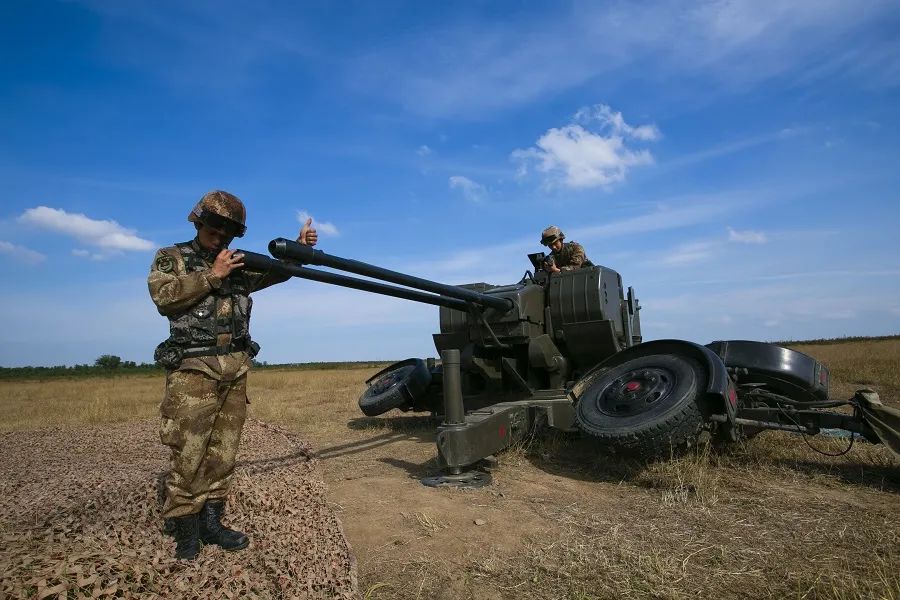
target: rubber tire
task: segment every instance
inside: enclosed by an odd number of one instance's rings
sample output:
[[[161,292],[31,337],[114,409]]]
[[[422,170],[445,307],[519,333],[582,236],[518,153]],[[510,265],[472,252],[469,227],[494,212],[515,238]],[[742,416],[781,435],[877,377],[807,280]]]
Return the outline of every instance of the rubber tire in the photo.
[[[366,416],[377,416],[396,408],[412,407],[416,400],[424,393],[431,381],[431,375],[425,362],[420,359],[399,363],[381,373],[377,378],[372,380],[369,386],[360,397],[358,403],[361,410]],[[398,379],[390,383],[386,389],[379,388],[389,381],[388,377]]]
[[[668,456],[675,451],[695,444],[704,426],[704,417],[697,403],[698,395],[705,389],[708,377],[704,368],[697,362],[684,356],[669,354],[657,354],[637,358],[600,373],[586,387],[576,403],[576,423],[579,429],[597,439],[606,450],[616,453],[652,458]],[[615,389],[616,381],[635,370],[663,369],[674,377],[675,383],[648,409],[633,415],[617,416],[601,410],[600,400]]]

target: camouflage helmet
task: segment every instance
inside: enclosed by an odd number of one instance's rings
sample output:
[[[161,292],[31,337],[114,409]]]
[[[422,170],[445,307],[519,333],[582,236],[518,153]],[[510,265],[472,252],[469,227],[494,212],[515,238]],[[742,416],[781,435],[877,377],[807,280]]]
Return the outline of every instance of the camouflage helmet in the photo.
[[[242,237],[246,231],[245,221],[246,217],[246,208],[240,199],[234,195],[224,191],[214,190],[204,195],[188,215],[188,221],[205,225],[221,231],[230,237]]]
[[[560,228],[551,225],[542,231],[541,244],[547,246],[558,240],[562,241],[566,238]]]

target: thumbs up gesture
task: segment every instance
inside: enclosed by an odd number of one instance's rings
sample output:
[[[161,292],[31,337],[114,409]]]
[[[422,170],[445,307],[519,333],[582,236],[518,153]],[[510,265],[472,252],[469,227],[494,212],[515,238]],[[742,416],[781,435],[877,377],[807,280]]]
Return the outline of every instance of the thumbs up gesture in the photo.
[[[297,240],[299,244],[313,246],[317,243],[318,237],[316,229],[312,225],[312,217],[306,219],[306,221],[301,228]]]

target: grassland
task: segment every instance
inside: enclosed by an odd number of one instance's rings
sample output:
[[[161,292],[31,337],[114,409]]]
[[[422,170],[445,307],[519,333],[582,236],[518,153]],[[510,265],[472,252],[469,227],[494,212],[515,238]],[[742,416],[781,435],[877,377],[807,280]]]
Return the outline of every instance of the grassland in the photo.
[[[726,452],[707,449],[677,459],[654,463],[602,457],[589,441],[562,434],[536,439],[502,454],[491,487],[474,491],[433,490],[419,485],[418,478],[435,470],[432,422],[422,415],[392,414],[374,419],[361,417],[355,401],[372,369],[303,371],[266,369],[250,375],[251,415],[298,431],[318,448],[331,503],[339,513],[358,558],[361,588],[368,598],[691,598],[695,597],[864,598],[900,599],[900,521],[897,517],[900,467],[883,447],[859,443],[844,457],[818,455],[798,436],[769,432]],[[15,429],[115,422],[154,416],[164,388],[161,375],[0,383],[0,428]],[[832,372],[832,395],[848,398],[857,387],[875,387],[885,403],[900,407],[900,339],[795,345],[826,363]],[[819,437],[808,441],[817,448],[835,453],[847,442]]]

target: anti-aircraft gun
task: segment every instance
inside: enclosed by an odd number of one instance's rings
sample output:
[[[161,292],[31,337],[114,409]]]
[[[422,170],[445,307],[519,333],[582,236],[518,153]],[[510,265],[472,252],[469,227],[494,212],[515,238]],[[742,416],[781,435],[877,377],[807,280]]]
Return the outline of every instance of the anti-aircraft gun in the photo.
[[[515,284],[498,286],[482,283],[452,286],[340,257],[280,237],[269,243],[269,256],[243,251],[246,269],[268,271],[439,306],[440,331],[432,336],[441,360],[411,358],[394,364],[371,377],[358,405],[366,416],[375,416],[393,409],[431,412],[442,418],[435,440],[445,475],[424,482],[434,485],[478,485],[486,481],[483,472],[463,470],[511,445],[541,426],[587,433],[609,452],[659,456],[696,443],[704,435],[729,443],[767,428],[810,435],[829,427],[843,429],[873,442],[886,441],[895,452],[900,452],[900,411],[881,405],[876,393],[863,389],[847,402],[828,399],[829,374],[826,367],[805,354],[770,344],[748,341],[719,341],[705,346],[682,340],[659,340],[642,343],[639,300],[616,271],[599,265],[554,274],[543,269],[544,254],[528,255],[534,268]],[[305,265],[323,266],[379,280],[374,281],[311,268]],[[853,414],[822,410],[849,405]]]

